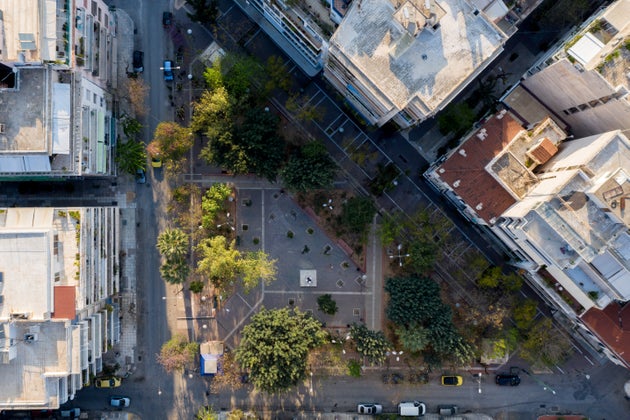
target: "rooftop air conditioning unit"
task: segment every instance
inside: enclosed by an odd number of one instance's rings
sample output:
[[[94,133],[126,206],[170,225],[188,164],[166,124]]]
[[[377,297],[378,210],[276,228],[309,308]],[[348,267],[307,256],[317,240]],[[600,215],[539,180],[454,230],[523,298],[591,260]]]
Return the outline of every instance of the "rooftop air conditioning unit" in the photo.
[[[28,333],[24,335],[24,342],[28,344],[30,344],[38,340],[38,334],[32,333]]]

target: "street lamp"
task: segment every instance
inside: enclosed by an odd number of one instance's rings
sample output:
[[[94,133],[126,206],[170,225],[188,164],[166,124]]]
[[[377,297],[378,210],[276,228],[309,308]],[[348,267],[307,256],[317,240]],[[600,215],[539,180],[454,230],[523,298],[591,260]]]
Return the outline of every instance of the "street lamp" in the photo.
[[[397,249],[398,253],[395,255],[390,255],[389,258],[391,259],[398,258],[399,262],[399,266],[402,267],[403,263],[403,258],[409,257],[410,255],[409,253],[405,254],[402,254],[402,244],[398,244]]]
[[[323,204],[322,207],[327,209],[328,210],[333,211],[334,207],[332,205],[333,200],[332,199],[328,199],[328,202]]]
[[[215,225],[218,227],[216,228],[220,228],[227,225],[233,231],[235,231],[235,227],[232,224],[229,219],[230,217],[230,212],[226,213],[226,222],[219,224]]]
[[[310,392],[312,395],[313,391],[313,373],[314,372],[310,371]]]

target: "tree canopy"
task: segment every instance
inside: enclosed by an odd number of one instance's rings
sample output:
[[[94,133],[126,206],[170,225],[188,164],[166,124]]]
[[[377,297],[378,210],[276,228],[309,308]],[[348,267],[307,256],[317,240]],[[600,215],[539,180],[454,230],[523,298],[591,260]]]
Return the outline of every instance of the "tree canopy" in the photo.
[[[374,205],[370,199],[366,197],[353,197],[343,204],[342,212],[340,218],[341,223],[352,233],[365,233],[368,225],[372,221],[375,211]]]
[[[164,160],[169,160],[176,161],[186,156],[193,144],[193,139],[190,129],[182,126],[175,122],[169,121],[158,123],[155,130],[153,140],[148,148],[154,148],[159,151]]]
[[[190,271],[190,267],[185,259],[189,249],[189,239],[187,234],[179,229],[165,229],[158,237],[156,246],[163,258],[160,270],[162,278],[169,283],[176,284],[181,284],[186,280]]]
[[[451,359],[459,363],[467,363],[473,355],[471,346],[464,341],[460,334],[456,330],[452,320],[452,309],[441,301],[439,285],[432,280],[427,278],[401,277],[403,278],[387,278],[385,289],[389,294],[390,298],[386,310],[387,317],[399,327],[404,327],[404,331],[398,331],[409,335],[414,328],[424,328],[427,332],[430,350],[443,359]]]
[[[203,213],[202,218],[202,226],[205,228],[212,228],[216,225],[217,217],[221,211],[225,208],[226,201],[232,193],[231,187],[224,183],[215,183],[206,191],[202,198],[202,209]]]
[[[188,366],[190,366],[194,363],[195,358],[199,351],[199,344],[195,342],[189,342],[186,338],[181,335],[176,335],[162,345],[161,351],[157,356],[158,363],[169,373],[177,370],[181,370]]]
[[[549,367],[561,363],[571,352],[571,344],[567,336],[556,329],[549,318],[545,318],[535,324],[527,335],[527,337],[522,346],[520,356],[525,360],[536,366],[544,365]]]
[[[115,160],[118,165],[120,170],[130,174],[135,175],[136,171],[140,169],[142,170],[146,169],[147,157],[146,151],[143,143],[133,139],[129,139],[125,142],[120,142],[117,146]]]
[[[355,323],[350,327],[350,335],[355,343],[357,352],[365,357],[370,364],[378,364],[383,363],[386,357],[386,353],[392,348],[391,344],[386,338],[383,332],[370,330],[364,325],[359,325]]]
[[[332,184],[337,166],[328,153],[324,145],[319,142],[310,142],[302,147],[290,157],[286,165],[283,169],[281,173],[285,186],[291,190],[303,192],[315,189],[327,188]]]
[[[215,23],[219,13],[218,4],[218,0],[187,0],[187,2],[193,9],[193,13],[187,13],[189,19],[194,22],[214,24]]]
[[[271,393],[288,389],[306,376],[307,359],[309,351],[324,343],[326,335],[319,322],[308,314],[298,310],[280,309],[268,310],[263,308],[260,312],[253,316],[250,323],[243,329],[241,341],[236,353],[236,358],[241,367],[249,371],[251,382],[260,390]]]

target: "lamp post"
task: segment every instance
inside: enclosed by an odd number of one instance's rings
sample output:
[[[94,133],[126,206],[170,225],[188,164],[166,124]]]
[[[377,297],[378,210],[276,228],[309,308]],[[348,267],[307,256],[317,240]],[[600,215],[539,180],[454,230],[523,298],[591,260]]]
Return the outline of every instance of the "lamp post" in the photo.
[[[232,224],[230,220],[230,212],[226,213],[226,221],[223,223],[215,225],[218,227],[216,228],[220,228],[224,226],[228,226],[232,231],[235,231],[236,230],[234,226]]]
[[[392,259],[397,258],[399,261],[399,267],[402,267],[403,263],[403,258],[409,257],[410,255],[409,253],[403,254],[402,253],[402,244],[398,244],[397,249],[398,253],[395,255],[390,255],[389,258]]]

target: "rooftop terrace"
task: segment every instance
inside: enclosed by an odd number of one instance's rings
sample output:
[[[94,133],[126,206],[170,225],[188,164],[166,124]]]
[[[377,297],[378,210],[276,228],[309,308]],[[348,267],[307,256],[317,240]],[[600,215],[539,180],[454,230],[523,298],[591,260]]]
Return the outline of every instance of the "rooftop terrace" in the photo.
[[[474,14],[474,8],[468,1],[456,0],[430,1],[431,9],[426,9],[424,0],[397,1],[383,0],[359,1],[354,0],[344,20],[331,39],[331,47],[340,50],[335,55],[342,61],[341,54],[363,73],[353,75],[381,92],[400,109],[416,97],[430,110],[436,109],[470,76],[501,48],[506,36],[481,13]]]

